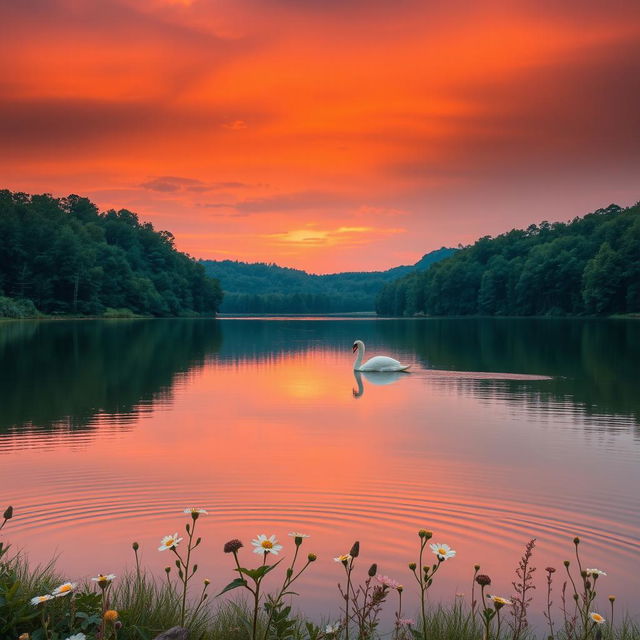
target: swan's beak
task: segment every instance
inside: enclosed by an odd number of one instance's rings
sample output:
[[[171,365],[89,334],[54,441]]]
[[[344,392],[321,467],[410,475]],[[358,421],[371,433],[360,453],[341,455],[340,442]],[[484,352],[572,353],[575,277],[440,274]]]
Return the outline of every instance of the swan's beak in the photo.
[[[354,344],[352,348],[352,352],[354,352],[355,353],[358,349],[358,345],[356,344]]]

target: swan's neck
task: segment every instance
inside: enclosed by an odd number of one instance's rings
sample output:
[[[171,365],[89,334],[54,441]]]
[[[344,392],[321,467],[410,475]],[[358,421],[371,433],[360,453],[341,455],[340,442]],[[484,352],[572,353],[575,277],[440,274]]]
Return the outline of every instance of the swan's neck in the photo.
[[[359,345],[355,362],[354,363],[354,370],[358,370],[362,362],[364,355],[365,349],[364,345]]]

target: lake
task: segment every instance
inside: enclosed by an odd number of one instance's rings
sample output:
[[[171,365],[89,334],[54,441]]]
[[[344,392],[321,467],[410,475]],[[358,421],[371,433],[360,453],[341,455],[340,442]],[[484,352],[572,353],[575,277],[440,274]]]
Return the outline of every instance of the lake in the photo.
[[[317,552],[318,560],[299,583],[300,607],[318,619],[340,606],[336,586],[344,571],[332,558],[349,550],[354,540],[361,540],[360,576],[376,561],[380,571],[414,588],[407,563],[416,560],[419,528],[433,530],[435,542],[449,543],[458,553],[442,567],[430,593],[431,600],[452,602],[457,592],[469,597],[474,563],[493,578],[492,592],[510,596],[513,573],[524,545],[535,536],[538,593],[532,614],[540,620],[545,566],[558,568],[557,605],[564,559],[573,559],[572,537],[580,535],[584,565],[602,569],[600,611],[607,614],[609,592],[636,614],[640,579],[640,322],[631,320],[534,319],[195,319],[15,322],[0,324],[0,508],[13,503],[17,515],[2,532],[37,563],[55,556],[70,580],[133,568],[132,540],[140,543],[143,564],[159,574],[173,559],[157,550],[161,537],[183,528],[185,506],[205,507],[210,513],[197,521],[203,544],[196,553],[200,577],[209,577],[216,592],[234,577],[231,558],[221,552],[226,540],[239,537],[246,547],[239,552],[247,566],[261,562],[249,543],[258,533],[277,534],[289,558],[293,548],[290,530],[309,533],[302,550]],[[351,345],[356,338],[365,341],[368,355],[386,354],[413,365],[410,374],[353,376]]]

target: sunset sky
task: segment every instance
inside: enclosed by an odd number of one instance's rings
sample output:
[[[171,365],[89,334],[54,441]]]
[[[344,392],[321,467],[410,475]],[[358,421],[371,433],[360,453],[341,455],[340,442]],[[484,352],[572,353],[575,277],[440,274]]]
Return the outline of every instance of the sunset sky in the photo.
[[[381,269],[415,262],[426,252],[543,220],[566,220],[612,203],[629,206],[640,199],[640,5],[639,1],[563,0],[481,1],[345,0],[21,0],[0,7],[0,188],[62,196],[73,192],[90,197],[102,208],[130,208],[158,228],[173,231],[179,248],[197,257],[275,262],[316,272]]]

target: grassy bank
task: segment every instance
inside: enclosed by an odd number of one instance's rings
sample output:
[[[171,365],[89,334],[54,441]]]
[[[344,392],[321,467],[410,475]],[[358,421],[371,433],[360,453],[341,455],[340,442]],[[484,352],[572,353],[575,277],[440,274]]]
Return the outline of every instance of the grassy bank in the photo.
[[[640,640],[640,625],[617,614],[614,597],[597,595],[604,571],[583,568],[577,537],[573,542],[574,559],[565,561],[563,569],[545,568],[544,585],[537,585],[546,595],[546,629],[532,629],[528,619],[535,568],[533,564],[535,540],[528,543],[518,565],[511,594],[499,597],[491,591],[491,579],[475,564],[470,582],[474,586],[469,598],[456,597],[450,606],[429,607],[425,597],[440,573],[457,553],[446,544],[432,543],[430,531],[418,531],[417,562],[408,564],[412,577],[406,586],[378,573],[375,563],[368,568],[359,565],[360,544],[356,541],[348,553],[335,558],[338,587],[335,610],[327,620],[311,622],[291,607],[296,593],[295,581],[316,562],[316,555],[301,551],[308,536],[294,532],[288,535],[294,548],[293,559],[286,568],[277,557],[283,547],[274,536],[260,535],[251,544],[257,558],[236,538],[223,545],[229,560],[229,585],[210,592],[211,582],[198,576],[196,558],[202,539],[195,534],[198,518],[207,514],[203,509],[185,509],[189,517],[183,533],[164,536],[157,551],[166,553],[168,563],[162,578],[154,577],[139,565],[138,543],[131,544],[136,570],[119,576],[101,574],[83,583],[68,582],[66,576],[53,564],[31,567],[22,555],[0,540],[0,636],[1,640],[151,640],[159,633],[178,625],[188,628],[191,640],[372,640],[376,639],[405,640]],[[402,594],[410,589],[419,596],[418,611],[405,611]],[[385,629],[379,622],[383,610],[393,613],[394,623]],[[7,508],[0,523],[0,530],[13,518],[13,508]],[[256,568],[245,568],[247,561]]]

